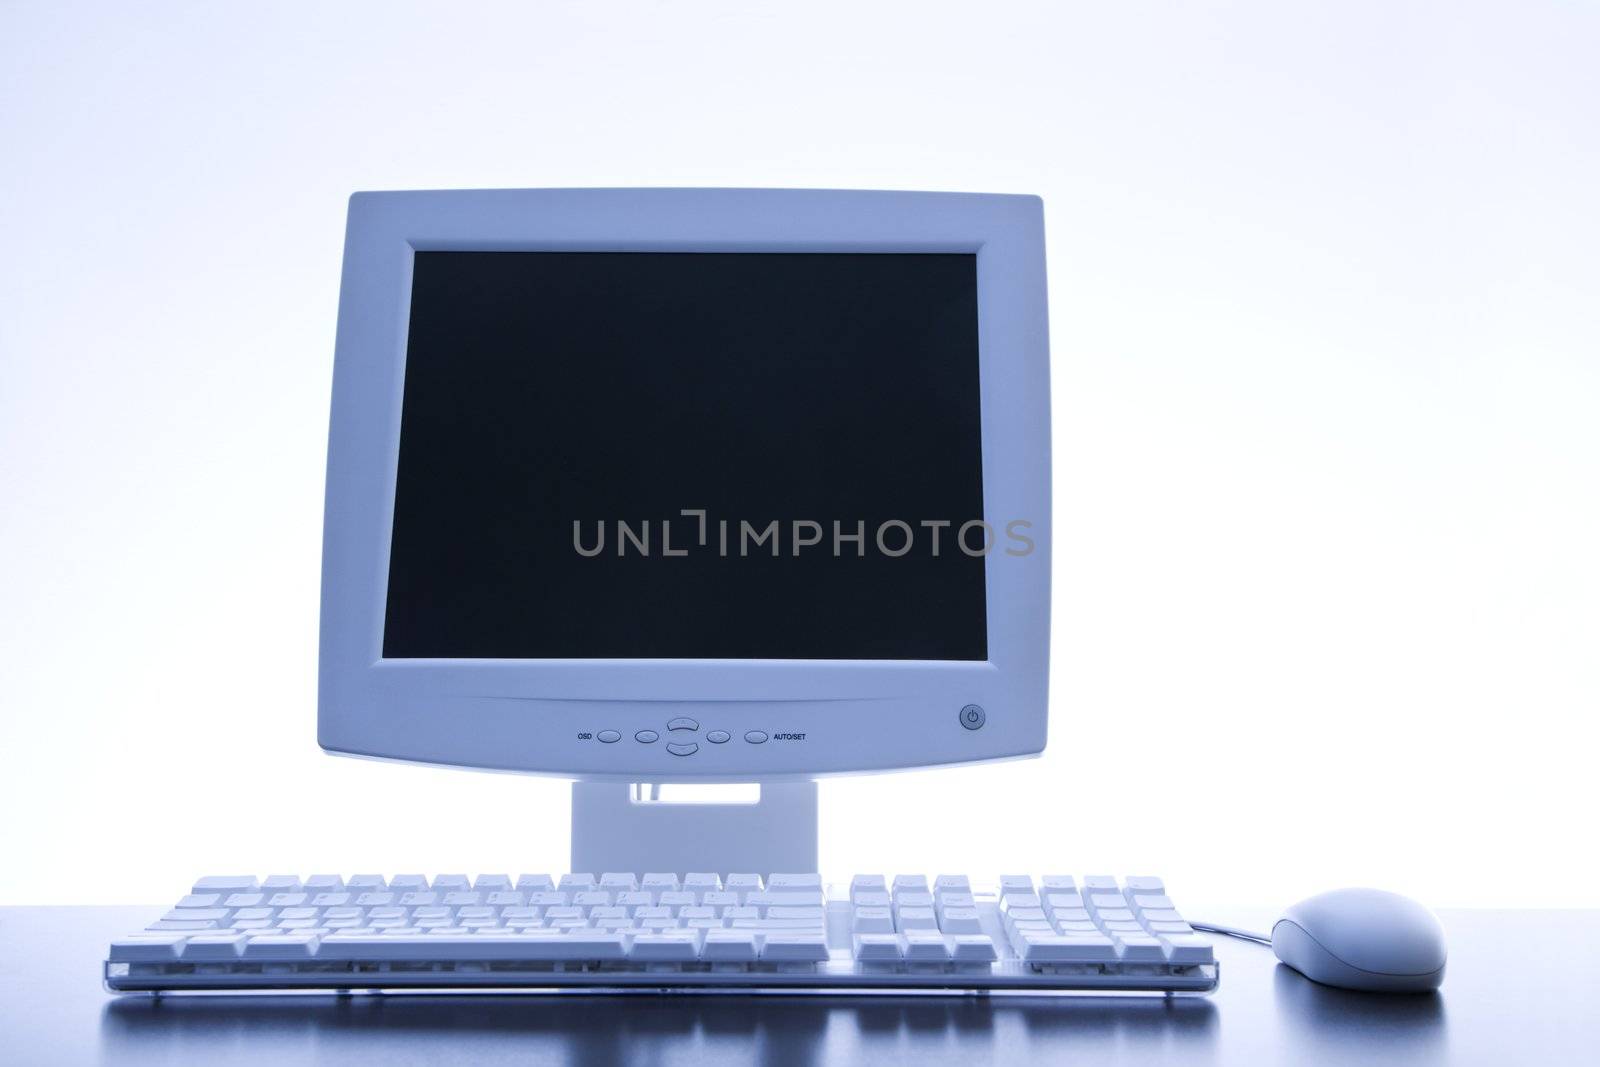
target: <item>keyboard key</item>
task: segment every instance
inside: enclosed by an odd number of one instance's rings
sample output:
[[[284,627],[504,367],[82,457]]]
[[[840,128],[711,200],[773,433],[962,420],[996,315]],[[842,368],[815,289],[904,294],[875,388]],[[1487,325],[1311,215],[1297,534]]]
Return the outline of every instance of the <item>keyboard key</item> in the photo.
[[[1035,888],[1031,876],[1025,875],[1002,875],[999,879],[999,891],[1002,896],[1008,893],[1026,893],[1031,894],[1035,892]]]
[[[110,944],[109,960],[114,963],[130,963],[139,962],[168,963],[177,961],[188,938],[181,934],[138,934],[115,939]]]
[[[899,936],[893,933],[868,932],[855,934],[853,938],[854,958],[863,962],[898,962],[901,958],[901,944]]]
[[[631,891],[638,888],[638,882],[633,872],[608,872],[601,875],[598,885],[601,889],[613,892],[622,891]]]
[[[759,890],[763,887],[759,874],[747,873],[731,873],[724,881],[724,890],[742,893]]]
[[[936,895],[944,891],[950,891],[971,894],[970,878],[965,875],[940,874],[933,880],[934,891]]]
[[[414,892],[424,892],[428,890],[428,881],[425,875],[418,874],[399,874],[389,880],[389,889],[397,893]]]
[[[190,937],[183,948],[182,957],[185,962],[201,962],[210,961],[233,962],[240,958],[249,935],[242,933],[228,933],[224,934],[203,934]]]
[[[167,921],[192,921],[219,920],[227,918],[230,913],[229,909],[221,908],[176,908],[167,912],[163,918]]]
[[[925,875],[896,875],[892,884],[892,894],[897,898],[902,892],[929,893],[929,884]]]
[[[1115,962],[1118,958],[1115,945],[1109,938],[1099,935],[1066,935],[1029,933],[1014,943],[1020,958],[1029,964],[1068,962],[1068,963]]]
[[[737,929],[768,930],[819,930],[823,929],[821,920],[803,919],[767,919],[736,919],[728,921],[729,928]]]
[[[865,894],[887,894],[887,886],[883,875],[857,875],[852,878],[850,886],[850,898],[853,903],[861,904],[860,895]]]
[[[386,891],[388,887],[386,879],[382,875],[376,874],[360,874],[352,876],[345,881],[345,889],[354,892],[377,892]]]
[[[1083,910],[1084,903],[1080,895],[1076,892],[1054,892],[1046,894],[1043,898],[1043,905],[1047,911],[1054,912],[1062,910]]]
[[[191,893],[181,898],[176,907],[181,908],[207,908],[214,907],[222,903],[222,894],[217,893],[195,894]],[[242,897],[259,896],[259,894],[232,894],[232,896]]]
[[[549,874],[523,874],[518,877],[515,887],[517,891],[526,893],[554,891],[554,884]]]
[[[903,932],[916,929],[938,930],[938,922],[934,910],[930,907],[898,907],[896,911],[896,923],[897,929]]]
[[[868,907],[857,907],[853,909],[852,928],[856,933],[895,933],[894,917],[889,907]]]
[[[701,959],[708,962],[750,962],[757,959],[759,952],[758,936],[752,932],[726,929],[706,930],[701,951]]]
[[[430,881],[430,889],[437,893],[445,893],[466,891],[470,890],[470,879],[464,874],[438,874]]]
[[[149,925],[146,929],[153,932],[203,931],[216,929],[218,925],[215,921],[206,920],[202,921],[182,920],[160,920]]]
[[[748,892],[743,903],[749,906],[766,907],[823,906],[825,902],[822,891],[817,890],[769,891]]]
[[[1214,961],[1212,947],[1209,942],[1195,935],[1162,936],[1161,940],[1166,947],[1169,963],[1175,966],[1184,966],[1209,964]]]
[[[288,875],[273,875],[261,880],[259,888],[262,892],[269,894],[280,892],[291,892],[300,890],[303,884],[298,876]]]
[[[242,959],[261,961],[280,960],[284,961],[309,960],[316,955],[320,940],[315,933],[284,933],[276,934],[252,935],[245,944],[242,954]]]
[[[1116,893],[1120,891],[1115,877],[1106,875],[1089,875],[1082,878],[1081,889],[1086,897],[1095,893]]]
[[[332,874],[318,874],[307,877],[304,881],[303,887],[307,893],[321,893],[343,891],[345,882],[341,876]]]
[[[511,879],[506,874],[480,874],[473,881],[472,889],[477,892],[484,893],[507,891],[512,889]]]
[[[658,893],[665,891],[677,891],[679,887],[679,882],[675,873],[667,872],[646,872],[640,882],[641,889]]]
[[[686,874],[683,880],[683,890],[699,893],[720,890],[722,885],[720,877],[715,872],[691,872]]]
[[[909,930],[902,934],[904,958],[909,962],[947,962],[951,954],[943,935],[935,930]]]
[[[700,931],[691,929],[665,931],[657,933],[641,933],[633,939],[629,953],[629,959],[644,962],[688,962],[697,960],[700,952]]]
[[[773,933],[766,936],[761,947],[760,957],[763,961],[784,962],[825,962],[829,955],[825,937],[821,933],[813,934],[797,933],[793,934]]]
[[[952,960],[959,963],[978,963],[993,962],[999,958],[991,937],[981,934],[954,934],[950,938]]]
[[[1165,888],[1160,878],[1146,876],[1130,876],[1124,879],[1124,892],[1131,897],[1136,894],[1144,894],[1159,895],[1165,893]]]
[[[1045,875],[1040,878],[1040,889],[1041,895],[1064,892],[1075,892],[1077,888],[1073,877],[1065,875]]]
[[[796,874],[773,873],[768,879],[765,887],[769,890],[815,890],[820,893],[823,888],[820,875],[814,873]]]
[[[191,891],[194,894],[223,894],[237,892],[252,892],[258,889],[257,879],[253,876],[212,876],[199,878],[194,884]]]
[[[942,932],[949,934],[982,934],[982,925],[979,912],[976,908],[960,907],[946,907],[939,914],[939,927]]]
[[[597,888],[595,877],[592,873],[568,873],[561,876],[557,885],[558,891],[569,892],[585,891]]]
[[[1159,939],[1147,935],[1131,934],[1125,935],[1119,934],[1116,938],[1117,947],[1122,960],[1129,963],[1162,963],[1166,961],[1165,949]]]
[[[1000,899],[1000,907],[1003,912],[1008,912],[1015,909],[1038,910],[1042,907],[1039,897],[1033,892],[1010,891],[1003,894]]]
[[[362,935],[339,933],[329,934],[321,943],[317,958],[325,960],[357,960],[390,961],[400,960],[445,961],[462,959],[507,960],[523,959],[534,960],[576,958],[565,954],[553,957],[530,936],[518,934],[473,934],[463,930],[441,931],[408,941],[388,934]],[[568,952],[577,947],[562,937],[560,948]]]

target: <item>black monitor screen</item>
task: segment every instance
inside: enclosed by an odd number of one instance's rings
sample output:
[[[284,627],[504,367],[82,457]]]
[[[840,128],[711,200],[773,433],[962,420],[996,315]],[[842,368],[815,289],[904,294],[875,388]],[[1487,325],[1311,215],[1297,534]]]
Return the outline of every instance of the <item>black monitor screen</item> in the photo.
[[[570,658],[986,660],[985,550],[994,537],[983,521],[976,258],[973,254],[544,252],[421,251],[415,254],[383,648],[385,658]]]

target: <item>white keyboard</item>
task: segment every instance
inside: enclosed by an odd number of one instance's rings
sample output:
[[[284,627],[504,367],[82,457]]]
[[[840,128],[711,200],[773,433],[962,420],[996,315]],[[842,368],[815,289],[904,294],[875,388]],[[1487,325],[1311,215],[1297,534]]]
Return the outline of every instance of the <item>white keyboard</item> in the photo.
[[[112,942],[105,968],[106,985],[114,991],[249,990],[373,990],[461,988],[573,991],[831,991],[1207,993],[1219,982],[1211,946],[1179,915],[1159,878],[1007,875],[986,883],[958,875],[861,875],[834,887],[815,874],[603,874],[463,876],[459,875],[207,877],[148,929]]]

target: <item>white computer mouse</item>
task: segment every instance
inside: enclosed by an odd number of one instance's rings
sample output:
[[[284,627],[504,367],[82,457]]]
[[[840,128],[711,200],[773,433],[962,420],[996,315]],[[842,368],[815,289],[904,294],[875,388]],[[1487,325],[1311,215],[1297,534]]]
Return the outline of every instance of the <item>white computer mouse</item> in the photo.
[[[1354,990],[1392,992],[1424,992],[1439,988],[1446,964],[1445,934],[1437,918],[1423,905],[1397,894],[1369,888],[1346,888],[1318,894],[1288,908],[1272,929],[1271,944],[1279,959],[1315,982]]]

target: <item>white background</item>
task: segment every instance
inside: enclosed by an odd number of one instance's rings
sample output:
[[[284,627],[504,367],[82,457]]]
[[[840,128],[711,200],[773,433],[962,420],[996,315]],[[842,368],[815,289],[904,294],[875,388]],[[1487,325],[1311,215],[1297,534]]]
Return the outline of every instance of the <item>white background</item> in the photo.
[[[1032,192],[1045,197],[1051,274],[1057,529],[1051,747],[1039,761],[825,783],[824,869],[1160,872],[1189,908],[1279,904],[1339,884],[1378,884],[1446,905],[1593,905],[1600,653],[1600,63],[1600,9],[1585,3],[900,4],[0,4],[0,901],[170,901],[200,872],[563,870],[567,846],[565,782],[333,759],[315,747],[315,665],[323,464],[345,197],[358,188],[628,185],[869,187]]]

